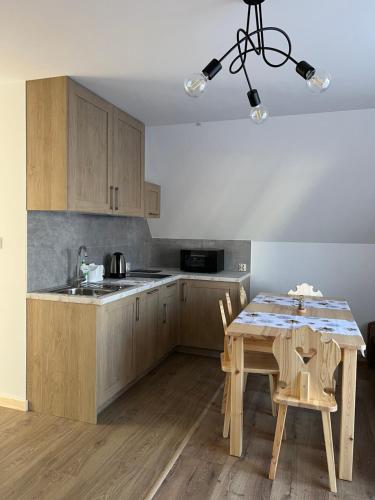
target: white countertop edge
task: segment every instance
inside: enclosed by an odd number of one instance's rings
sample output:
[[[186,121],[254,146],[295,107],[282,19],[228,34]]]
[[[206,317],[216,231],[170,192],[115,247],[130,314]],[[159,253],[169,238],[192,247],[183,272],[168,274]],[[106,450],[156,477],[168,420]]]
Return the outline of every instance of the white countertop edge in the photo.
[[[195,273],[191,274],[179,273],[174,270],[163,269],[161,273],[167,274],[176,273],[169,277],[143,283],[127,289],[111,293],[100,298],[65,295],[49,292],[30,292],[25,295],[28,299],[53,301],[58,302],[63,302],[98,305],[103,305],[161,286],[177,281],[182,280],[217,281],[224,282],[240,283],[250,277],[250,273],[245,273],[238,276],[234,276],[235,272],[223,272],[223,275],[217,274],[212,275]]]

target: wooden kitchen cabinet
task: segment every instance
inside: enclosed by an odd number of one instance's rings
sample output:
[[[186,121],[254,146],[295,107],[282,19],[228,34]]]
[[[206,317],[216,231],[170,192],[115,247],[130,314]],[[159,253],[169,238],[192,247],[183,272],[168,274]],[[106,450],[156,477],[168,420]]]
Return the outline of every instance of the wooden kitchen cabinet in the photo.
[[[144,215],[144,125],[66,76],[46,79],[28,81],[26,87],[27,113],[27,210],[73,211],[119,215]]]
[[[211,281],[187,280],[181,281],[180,312],[180,345],[190,347],[214,350],[223,350],[223,336],[224,334],[218,304],[219,299],[225,300],[225,293],[228,292],[231,298],[233,309],[233,314],[237,315],[239,311],[239,283]]]
[[[45,300],[27,300],[27,396],[31,410],[35,411],[92,423],[96,423],[98,413],[119,395],[135,378],[134,353],[134,341],[136,310],[136,296],[131,296],[102,306]]]
[[[97,408],[96,393],[96,321],[95,306],[70,303],[27,299],[27,398],[29,402],[29,409],[33,411],[92,423],[96,423]]]
[[[145,182],[145,218],[160,218],[160,196],[161,190],[161,186],[153,183]]]
[[[96,423],[98,413],[115,399],[133,383],[148,372],[177,345],[184,347],[217,350],[221,351],[223,344],[223,332],[217,300],[225,298],[225,293],[230,292],[234,314],[238,314],[240,283],[194,280],[181,280],[101,305],[27,298],[27,398],[32,411]]]
[[[144,125],[127,114],[116,108],[114,114],[114,191],[115,208],[119,215],[123,215],[144,216]]]
[[[67,164],[68,184],[67,188],[68,200],[68,209],[74,211],[102,213],[108,213],[112,211],[111,200],[113,141],[113,106],[72,80],[67,80],[68,94],[68,160]]]
[[[161,291],[159,305],[159,331],[157,347],[157,354],[159,360],[172,350],[177,343],[178,339],[179,325],[179,285],[177,281],[164,286]]]
[[[134,361],[134,335],[136,319],[136,302],[135,298],[132,297],[113,302],[97,309],[97,389],[98,393],[97,398],[97,407],[99,408],[123,390],[136,376]]]
[[[136,375],[137,377],[146,372],[154,365],[157,359],[157,347],[159,328],[159,299],[160,291],[158,287],[149,291],[142,293],[137,299],[136,327],[135,330],[135,357]]]

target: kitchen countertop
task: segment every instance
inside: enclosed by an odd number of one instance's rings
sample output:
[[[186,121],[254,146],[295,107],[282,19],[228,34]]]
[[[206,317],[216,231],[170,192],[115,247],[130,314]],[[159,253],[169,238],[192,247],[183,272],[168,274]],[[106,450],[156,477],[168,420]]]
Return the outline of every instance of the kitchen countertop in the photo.
[[[86,304],[103,305],[146,291],[153,288],[177,281],[182,279],[187,280],[201,280],[240,283],[251,276],[249,272],[235,272],[223,271],[219,273],[189,273],[176,269],[160,269],[160,274],[167,274],[172,275],[167,278],[162,279],[142,278],[130,277],[123,279],[105,279],[101,282],[95,284],[134,284],[134,286],[99,297],[78,296],[53,293],[53,291],[67,286],[62,284],[61,287],[54,287],[51,291],[47,290],[36,291],[27,293],[27,298],[32,299],[65,302]]]

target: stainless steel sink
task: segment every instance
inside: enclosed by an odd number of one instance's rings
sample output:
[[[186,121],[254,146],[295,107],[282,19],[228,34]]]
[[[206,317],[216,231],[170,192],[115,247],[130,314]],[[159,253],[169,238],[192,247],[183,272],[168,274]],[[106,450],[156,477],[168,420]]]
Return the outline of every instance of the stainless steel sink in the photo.
[[[123,284],[121,285],[94,285],[75,287],[67,287],[51,290],[50,293],[65,294],[65,295],[80,296],[98,297],[120,291],[129,288],[134,287],[134,285],[128,284],[130,285]]]
[[[111,290],[96,289],[86,288],[63,288],[65,289],[54,290],[52,293],[71,295],[78,296],[87,296],[96,297],[108,294],[114,292]]]

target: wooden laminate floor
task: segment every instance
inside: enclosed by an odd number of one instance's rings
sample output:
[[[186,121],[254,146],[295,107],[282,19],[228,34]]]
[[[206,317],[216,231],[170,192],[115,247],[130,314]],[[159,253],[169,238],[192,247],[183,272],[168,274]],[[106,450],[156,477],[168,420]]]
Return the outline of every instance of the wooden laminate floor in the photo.
[[[29,413],[25,414],[12,410],[0,409],[0,500],[23,500],[40,499],[56,500],[63,499],[75,500],[116,499],[136,500],[144,498],[161,473],[192,426],[223,382],[218,360],[197,356],[174,354],[137,384],[101,414],[98,425],[86,424],[65,419]]]
[[[275,425],[275,420],[271,414],[267,377],[249,374],[244,405],[244,456],[240,459],[228,455],[229,440],[221,438],[222,422],[219,397],[211,406],[206,416],[184,450],[155,496],[157,500],[189,499],[202,500],[215,499],[326,500],[337,498],[348,500],[375,499],[375,370],[370,370],[361,362],[358,373],[353,482],[338,480],[338,494],[330,493],[322,425],[320,412],[289,408],[286,421],[287,439],[282,445],[276,479],[273,483],[268,479]],[[338,471],[339,412],[332,415],[336,465]]]
[[[287,419],[287,441],[283,442],[277,477],[273,483],[267,479],[275,422],[271,415],[267,379],[260,376],[249,376],[245,400],[244,455],[241,459],[228,456],[229,441],[221,437],[222,417],[220,413],[221,393],[210,403],[223,382],[218,360],[190,355],[174,354],[103,413],[98,426],[30,413],[26,414],[0,408],[0,500],[26,500],[35,499],[108,500],[117,499],[136,500],[145,498],[163,474],[167,465],[196,423],[199,424],[156,494],[157,500],[190,499],[312,499],[375,499],[375,371],[368,370],[366,366],[360,368],[358,378],[355,459],[353,483],[338,481],[338,495],[328,492],[328,480],[320,414],[310,411],[290,409]],[[333,416],[333,426],[337,460],[339,421],[338,415]]]

